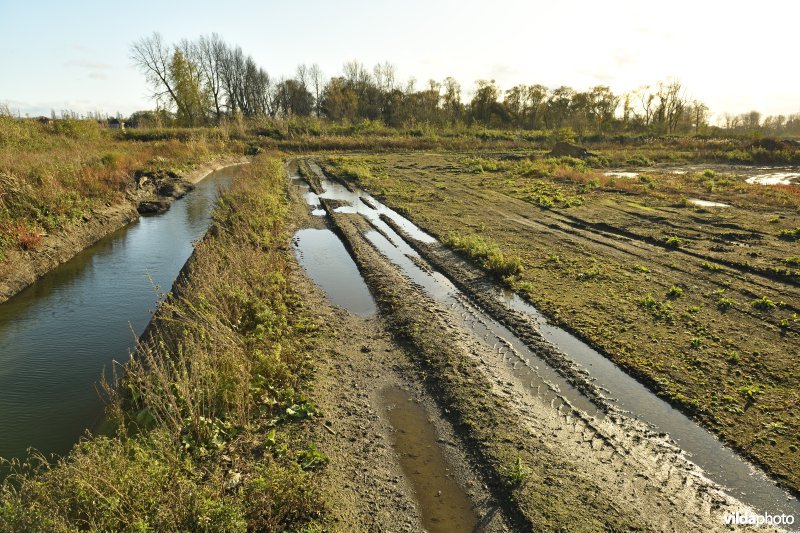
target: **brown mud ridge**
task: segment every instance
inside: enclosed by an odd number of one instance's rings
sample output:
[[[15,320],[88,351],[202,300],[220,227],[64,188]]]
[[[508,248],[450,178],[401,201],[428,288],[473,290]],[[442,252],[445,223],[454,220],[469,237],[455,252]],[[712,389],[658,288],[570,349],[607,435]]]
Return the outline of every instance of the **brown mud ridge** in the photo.
[[[246,158],[235,156],[227,156],[197,167],[181,175],[166,171],[147,174],[138,172],[134,175],[122,202],[99,207],[79,221],[44,237],[42,242],[35,250],[29,251],[18,250],[9,252],[6,261],[0,265],[0,303],[4,302],[57,266],[68,261],[78,253],[106,236],[138,219],[140,214],[162,213],[167,210],[174,201],[191,191],[195,184],[208,174],[223,167],[247,162]]]
[[[385,391],[399,387],[424,407],[438,436],[437,443],[450,467],[450,474],[471,502],[477,521],[474,530],[515,531],[566,529],[597,530],[724,530],[723,514],[746,509],[709,481],[670,442],[636,422],[612,412],[600,419],[588,415],[557,395],[546,400],[532,394],[492,348],[475,337],[455,314],[408,279],[363,235],[372,228],[360,215],[333,212],[336,204],[322,199],[330,225],[348,248],[380,309],[379,317],[364,319],[330,306],[310,280],[300,284],[310,302],[317,307],[332,333],[319,345],[316,400],[327,418],[318,435],[321,446],[331,457],[324,490],[336,521],[342,530],[449,530],[424,519],[432,513],[416,479],[419,473],[403,471],[401,451],[393,449],[394,432]],[[312,188],[321,193],[317,166],[300,165]],[[296,216],[301,227],[324,227],[324,220],[304,213]],[[602,403],[586,376],[574,371],[572,380]],[[525,339],[535,352],[547,349],[532,336]],[[522,329],[521,317],[507,316],[505,321]],[[544,359],[556,361],[556,355],[541,353]],[[298,194],[294,203],[303,205]]]

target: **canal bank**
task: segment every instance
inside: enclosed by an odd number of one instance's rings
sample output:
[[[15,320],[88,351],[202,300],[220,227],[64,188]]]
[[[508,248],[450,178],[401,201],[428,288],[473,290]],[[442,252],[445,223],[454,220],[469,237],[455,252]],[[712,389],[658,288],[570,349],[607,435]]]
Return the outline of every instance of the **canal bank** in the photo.
[[[184,178],[194,189],[174,203],[167,213],[138,217],[134,205],[117,209],[120,213],[132,211],[130,223],[118,228],[56,267],[0,306],[0,419],[0,458],[23,459],[31,447],[45,454],[64,454],[102,415],[104,409],[95,387],[105,369],[109,374],[113,361],[125,361],[156,307],[163,291],[167,292],[194,249],[194,243],[204,235],[211,221],[210,215],[220,190],[229,186],[237,167],[227,167],[209,173],[210,167],[198,169]],[[97,233],[114,227],[109,222],[93,226]],[[63,247],[79,245],[79,240],[63,240]]]

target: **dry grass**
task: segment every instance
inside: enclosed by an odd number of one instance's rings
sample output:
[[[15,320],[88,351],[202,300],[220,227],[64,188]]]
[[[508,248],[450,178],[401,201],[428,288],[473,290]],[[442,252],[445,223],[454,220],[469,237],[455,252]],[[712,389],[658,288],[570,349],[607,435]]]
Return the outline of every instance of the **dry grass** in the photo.
[[[309,527],[320,517],[321,506],[312,471],[326,463],[326,458],[303,438],[302,421],[314,417],[314,406],[304,398],[308,362],[303,348],[312,330],[300,303],[287,285],[284,220],[287,210],[284,168],[277,158],[259,157],[219,202],[212,234],[197,246],[186,276],[160,307],[147,339],[122,369],[122,376],[105,385],[109,400],[108,418],[116,428],[116,436],[84,440],[54,466],[35,456],[0,487],[0,530],[143,530],[276,531]]]
[[[16,248],[27,249],[35,248],[42,235],[55,231],[89,214],[97,207],[122,201],[125,191],[133,185],[134,171],[142,169],[160,169],[179,170],[191,164],[205,161],[215,153],[225,149],[225,142],[199,137],[184,142],[176,139],[148,142],[134,142],[89,120],[60,120],[49,126],[30,120],[22,120],[0,114],[0,261],[4,255],[4,250]]]

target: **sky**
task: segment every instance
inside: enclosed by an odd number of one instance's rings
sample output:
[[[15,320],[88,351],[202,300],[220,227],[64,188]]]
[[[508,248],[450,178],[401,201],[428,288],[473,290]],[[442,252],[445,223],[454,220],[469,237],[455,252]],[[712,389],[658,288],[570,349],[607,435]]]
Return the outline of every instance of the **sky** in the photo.
[[[130,45],[137,40],[158,31],[170,43],[216,32],[228,42],[240,46],[274,77],[292,76],[300,63],[317,63],[327,77],[341,74],[343,63],[356,59],[369,67],[386,60],[396,66],[400,81],[415,77],[420,89],[428,79],[456,78],[462,85],[467,99],[477,79],[494,79],[503,90],[518,84],[568,85],[579,91],[605,84],[618,94],[669,79],[681,80],[689,99],[697,99],[709,105],[713,116],[759,110],[763,115],[800,113],[800,73],[796,58],[800,3],[792,1],[743,2],[708,0],[633,1],[445,0],[289,0],[279,1],[207,0],[138,0],[134,2],[87,0],[0,0],[0,103],[23,115],[35,116],[61,110],[128,115],[134,111],[154,108],[145,79],[130,60]]]

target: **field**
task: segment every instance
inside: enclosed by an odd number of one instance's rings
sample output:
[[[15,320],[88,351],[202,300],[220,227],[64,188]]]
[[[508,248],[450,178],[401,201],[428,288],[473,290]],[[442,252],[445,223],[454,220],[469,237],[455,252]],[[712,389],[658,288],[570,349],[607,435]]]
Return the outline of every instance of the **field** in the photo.
[[[530,152],[483,152],[469,153],[401,153],[330,157],[326,167],[339,176],[356,182],[408,216],[423,228],[473,258],[531,301],[550,318],[570,330],[656,391],[795,489],[800,489],[800,425],[794,414],[800,400],[798,366],[800,275],[796,228],[800,227],[800,186],[767,187],[748,184],[730,169],[713,164],[676,173],[668,167],[651,165],[634,178],[607,175],[583,161],[567,158],[530,157]],[[692,198],[724,203],[731,207],[700,207],[689,202]],[[599,153],[608,160],[635,160],[637,154]]]

